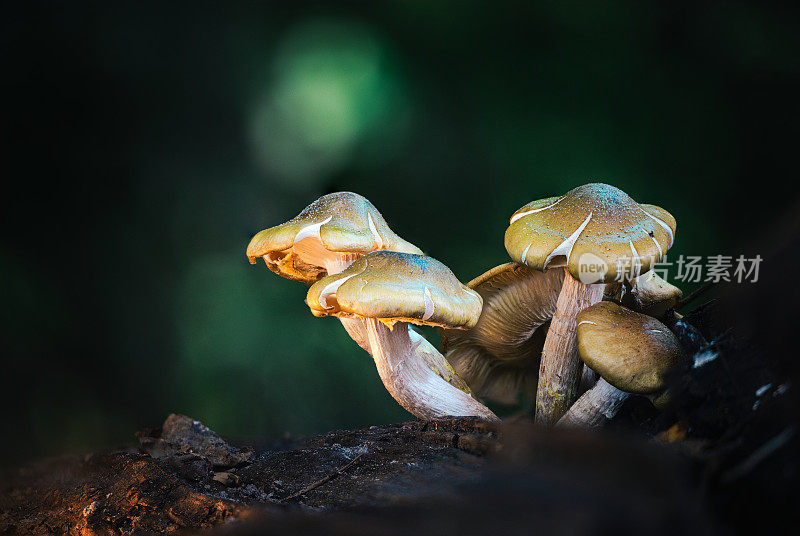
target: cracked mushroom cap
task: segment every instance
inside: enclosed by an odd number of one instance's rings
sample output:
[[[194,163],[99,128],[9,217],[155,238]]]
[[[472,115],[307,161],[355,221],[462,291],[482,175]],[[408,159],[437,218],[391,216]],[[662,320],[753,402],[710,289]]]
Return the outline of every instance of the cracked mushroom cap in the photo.
[[[649,316],[635,312],[611,302],[604,301],[595,304],[579,312],[577,330],[580,355],[585,364],[601,375],[608,383],[625,392],[639,394],[660,393],[665,387],[665,375],[684,359],[684,353],[677,338],[664,324]]]
[[[565,266],[573,277],[585,283],[609,283],[617,279],[618,266],[627,267],[636,275],[645,273],[660,259],[673,243],[676,223],[671,214],[657,206],[637,203],[621,190],[607,184],[591,183],[576,188],[561,196],[534,201],[517,210],[512,216],[505,237],[506,249],[513,260],[541,270],[557,266]]]
[[[298,216],[283,224],[260,231],[250,241],[246,254],[252,265],[259,257],[263,257],[272,271],[286,278],[312,283],[327,272],[319,259],[329,253],[355,256],[378,250],[388,250],[422,254],[420,249],[396,235],[388,226],[380,212],[363,196],[350,192],[336,192],[321,197],[306,207]],[[302,251],[296,246],[306,238],[321,242],[320,252],[307,247]]]
[[[456,371],[478,395],[502,404],[516,405],[520,389],[535,397],[541,353],[548,327],[556,308],[556,303],[563,281],[563,270],[542,272],[514,262],[498,266],[469,282],[467,286],[479,293],[483,300],[483,309],[476,325],[468,330],[442,330],[442,352]]]
[[[379,319],[390,326],[397,321],[408,322],[416,324],[458,328],[467,328],[476,325],[483,304],[480,295],[459,282],[451,270],[440,262],[428,256],[388,251],[377,251],[360,258],[342,272],[322,278],[310,287],[306,301],[315,316],[356,316]]]

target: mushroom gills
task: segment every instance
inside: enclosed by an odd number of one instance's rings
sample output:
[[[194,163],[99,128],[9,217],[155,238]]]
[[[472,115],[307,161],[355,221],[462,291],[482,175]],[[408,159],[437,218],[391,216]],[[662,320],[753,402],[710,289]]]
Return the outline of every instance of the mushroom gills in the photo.
[[[500,361],[480,347],[469,346],[460,348],[456,352],[448,353],[447,358],[459,375],[470,387],[481,398],[505,405],[515,405],[520,403],[521,392],[533,401],[538,379],[538,360],[530,366],[507,365]]]
[[[317,234],[313,236],[307,236],[295,242],[292,246],[291,250],[298,259],[305,264],[325,267],[328,274],[333,274],[341,272],[360,256],[356,254],[341,253],[328,250],[323,243],[317,229]]]
[[[479,397],[506,405],[519,405],[521,392],[531,400],[535,400],[541,352],[563,279],[563,270],[538,271],[517,263],[507,263],[491,269],[468,283],[469,287],[479,293],[483,299],[483,306],[478,322],[473,328],[465,330],[442,330],[442,346],[446,359]]]

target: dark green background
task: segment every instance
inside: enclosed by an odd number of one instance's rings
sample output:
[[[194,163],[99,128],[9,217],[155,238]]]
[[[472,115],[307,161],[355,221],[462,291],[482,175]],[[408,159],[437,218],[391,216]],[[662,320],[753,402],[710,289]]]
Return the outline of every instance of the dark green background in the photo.
[[[170,411],[190,414],[227,436],[275,436],[391,422],[410,417],[385,392],[369,356],[349,340],[337,321],[312,317],[304,303],[305,287],[247,263],[243,250],[254,232],[287,220],[322,193],[347,189],[370,198],[396,232],[451,267],[464,282],[508,259],[501,240],[511,212],[533,199],[556,195],[587,181],[604,181],[622,188],[638,201],[662,205],[678,219],[677,243],[669,255],[760,254],[758,235],[792,207],[796,197],[799,13],[791,3],[673,2],[501,2],[271,3],[178,4],[20,3],[6,7],[0,25],[3,62],[3,174],[7,180],[1,235],[4,447],[12,458],[82,451],[131,441],[133,429],[159,424]]]

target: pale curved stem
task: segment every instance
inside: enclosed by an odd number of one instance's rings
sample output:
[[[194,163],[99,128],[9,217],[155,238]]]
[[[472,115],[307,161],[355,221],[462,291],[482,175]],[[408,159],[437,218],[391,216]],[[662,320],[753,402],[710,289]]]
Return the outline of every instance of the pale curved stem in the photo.
[[[371,354],[370,344],[367,335],[366,328],[362,320],[358,318],[338,317],[341,323],[348,334],[359,346],[367,352]]]
[[[392,330],[376,319],[338,317],[340,322],[353,340],[361,347],[372,355],[382,381],[392,396],[400,405],[419,418],[428,419],[447,416],[473,416],[492,421],[499,421],[494,413],[470,395],[467,386],[449,365],[441,354],[423,337],[412,330],[407,323],[397,322]],[[357,259],[359,255],[324,256],[324,265],[329,275],[340,273]],[[309,242],[308,238],[300,242]]]
[[[597,382],[594,387],[582,395],[569,410],[557,423],[557,427],[586,428],[599,428],[615,416],[624,402],[628,398],[629,394],[614,387],[601,377]]]
[[[491,421],[499,421],[494,413],[466,392],[449,383],[429,366],[428,361],[433,358],[441,362],[441,366],[448,369],[443,356],[430,345],[426,345],[409,335],[409,327],[407,323],[397,322],[392,329],[375,319],[363,319],[372,355],[380,377],[392,397],[407,410],[419,418],[428,419],[450,416],[472,416]],[[431,349],[437,356],[430,356]]]
[[[339,319],[348,335],[362,348],[369,353],[370,349],[364,324],[360,319],[339,317]],[[361,256],[357,254],[352,254],[348,255],[336,254],[336,256],[330,256],[326,257],[323,263],[328,275],[338,274],[342,272]]]

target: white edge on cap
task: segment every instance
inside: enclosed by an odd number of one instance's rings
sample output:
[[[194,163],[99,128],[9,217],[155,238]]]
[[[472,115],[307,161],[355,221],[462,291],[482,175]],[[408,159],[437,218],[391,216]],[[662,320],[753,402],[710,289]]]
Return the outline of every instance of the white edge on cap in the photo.
[[[591,211],[582,224],[566,239],[550,253],[543,264],[543,268],[547,268],[548,265],[554,257],[564,255],[568,263],[574,246],[574,245],[578,238],[590,221],[593,215]]]
[[[428,320],[434,313],[435,309],[435,305],[432,299],[432,297],[429,289],[426,285],[424,288],[424,294],[425,310],[423,315],[422,320]]]
[[[640,205],[640,207],[645,214],[652,219],[662,227],[668,233],[669,239],[668,248],[672,246],[674,240],[674,236],[671,227],[662,220],[651,214]]]
[[[510,219],[510,224],[512,224],[519,219],[527,215],[541,211],[545,210],[552,207],[563,199],[563,196],[556,201],[544,207],[533,209],[517,214],[513,215]]]
[[[320,293],[318,300],[319,303],[323,308],[328,309],[332,308],[334,306],[328,306],[327,299],[330,295],[335,294],[340,286],[345,282],[351,278],[360,274],[353,274],[337,280],[325,286]]]
[[[320,231],[322,226],[332,220],[332,216],[330,216],[323,221],[315,224],[311,224],[305,227],[298,232],[295,236],[293,243],[293,245],[306,238],[316,238],[321,241]]]
[[[368,222],[370,230],[373,235],[375,239],[375,249],[379,250],[383,248],[383,240],[378,232],[372,216],[370,212],[367,212],[368,216]]]

